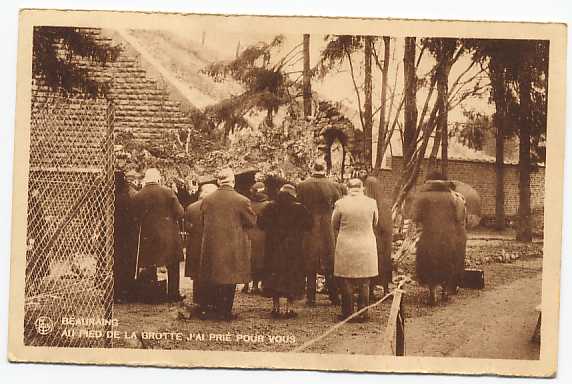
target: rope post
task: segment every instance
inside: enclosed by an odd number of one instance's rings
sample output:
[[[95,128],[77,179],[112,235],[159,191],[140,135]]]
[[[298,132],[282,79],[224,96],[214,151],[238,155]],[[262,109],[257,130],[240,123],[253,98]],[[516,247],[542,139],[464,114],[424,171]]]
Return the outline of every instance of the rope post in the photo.
[[[400,296],[400,303],[397,322],[396,335],[396,356],[405,356],[405,320],[403,308],[403,301]]]
[[[385,295],[385,296],[376,302],[365,307],[355,312],[345,319],[337,323],[333,326],[329,328],[323,333],[300,346],[292,350],[291,352],[300,352],[306,349],[327,336],[342,326],[366,311],[375,307],[379,305],[392,295],[394,295],[395,291]],[[398,288],[401,287],[401,283]]]
[[[386,355],[403,356],[405,352],[404,323],[404,319],[402,307],[402,295],[404,291],[401,289],[402,283],[393,292],[393,299],[388,321],[382,337],[381,350],[381,355]]]

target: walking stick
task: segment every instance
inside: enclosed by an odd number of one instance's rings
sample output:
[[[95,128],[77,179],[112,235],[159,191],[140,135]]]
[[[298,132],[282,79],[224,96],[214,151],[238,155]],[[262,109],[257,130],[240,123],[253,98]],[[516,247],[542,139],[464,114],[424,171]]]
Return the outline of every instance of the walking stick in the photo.
[[[136,264],[135,268],[134,279],[137,280],[138,276],[139,260],[140,248],[140,244],[141,230],[142,226],[140,223],[139,227],[138,236],[137,250],[136,259]]]

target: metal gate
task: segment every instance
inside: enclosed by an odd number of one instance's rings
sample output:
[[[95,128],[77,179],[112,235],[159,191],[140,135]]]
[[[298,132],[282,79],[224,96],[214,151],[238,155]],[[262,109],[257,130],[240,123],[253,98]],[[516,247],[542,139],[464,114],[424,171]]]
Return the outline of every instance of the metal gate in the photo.
[[[88,99],[75,97],[51,96],[35,92],[32,98],[28,198],[24,341],[25,345],[80,347],[111,346],[104,334],[111,329],[113,292],[113,222],[114,200],[113,159],[113,105],[105,99]]]

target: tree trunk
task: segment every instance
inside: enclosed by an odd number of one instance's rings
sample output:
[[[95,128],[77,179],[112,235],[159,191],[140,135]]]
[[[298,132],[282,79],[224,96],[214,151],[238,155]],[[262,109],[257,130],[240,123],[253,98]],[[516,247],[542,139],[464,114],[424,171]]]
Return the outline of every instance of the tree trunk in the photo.
[[[416,167],[413,163],[415,162],[414,155],[416,147],[416,136],[418,112],[416,102],[416,98],[417,82],[415,60],[416,56],[416,37],[405,37],[404,60],[404,115],[403,138],[403,146],[402,150],[403,156],[403,163],[399,183],[395,186],[394,193],[394,212],[401,209],[401,202],[411,186],[413,185],[411,172],[414,172]]]
[[[506,225],[505,212],[505,207],[504,202],[505,198],[504,187],[504,134],[503,123],[497,124],[495,155],[496,155],[495,162],[495,173],[496,177],[495,184],[496,188],[495,207],[495,226],[497,230],[504,230]]]
[[[441,172],[444,178],[448,178],[448,116],[449,104],[448,100],[449,96],[448,83],[448,79],[456,50],[457,40],[450,38],[445,38],[439,40],[439,49],[437,55],[438,64],[437,71],[437,102],[439,106],[439,130],[441,137]]]
[[[415,150],[409,162],[403,165],[403,167],[400,180],[394,192],[394,204],[392,208],[392,215],[397,220],[396,223],[400,222],[399,217],[401,213],[406,196],[415,184],[417,180],[422,162],[425,155],[429,140],[437,125],[437,119],[438,106],[436,102],[431,111],[429,118],[422,128],[423,130],[421,143],[418,149]]]
[[[519,222],[517,232],[517,240],[531,242],[532,238],[531,211],[530,200],[530,176],[531,158],[530,151],[531,145],[530,130],[532,108],[531,97],[531,69],[529,65],[524,65],[518,76],[520,105],[519,122],[519,206],[518,214],[519,216]]]
[[[274,126],[273,119],[273,108],[268,108],[267,111],[266,119],[266,123],[268,127],[272,127]]]
[[[494,116],[494,122],[496,129],[495,164],[495,182],[496,186],[495,201],[495,228],[498,230],[504,230],[506,226],[504,198],[505,200],[504,185],[504,147],[505,127],[507,116],[506,81],[504,69],[497,61],[494,57],[491,57],[490,64],[490,73],[493,99],[495,103],[496,112]]]
[[[310,61],[309,45],[310,43],[310,34],[304,34],[303,37],[303,96],[304,116],[306,117],[312,115],[312,97],[311,84]]]
[[[417,81],[415,64],[416,50],[416,37],[405,37],[404,60],[404,90],[405,94],[404,109],[403,159],[405,165],[411,161],[416,145],[417,108],[416,99]],[[408,167],[404,166],[404,170]]]
[[[439,126],[435,128],[435,132],[432,149],[430,155],[428,159],[426,170],[426,175],[428,175],[434,171],[437,167],[438,163],[437,162],[437,156],[442,143],[440,127]]]
[[[448,79],[450,66],[448,57],[444,54],[443,61],[437,82],[437,86],[439,105],[439,129],[441,137],[441,172],[444,178],[448,179]]]
[[[390,52],[390,37],[384,35],[383,39],[384,43],[384,54],[382,72],[381,92],[380,117],[378,132],[377,148],[375,168],[381,169],[388,141],[386,137],[387,135],[386,110],[387,100],[386,102],[387,94],[387,88]]]
[[[373,37],[369,36],[365,36],[364,59],[364,65],[365,69],[364,80],[364,114],[363,112],[364,120],[364,158],[365,166],[369,169],[371,169],[372,161],[372,128],[373,124],[372,115],[372,55]]]

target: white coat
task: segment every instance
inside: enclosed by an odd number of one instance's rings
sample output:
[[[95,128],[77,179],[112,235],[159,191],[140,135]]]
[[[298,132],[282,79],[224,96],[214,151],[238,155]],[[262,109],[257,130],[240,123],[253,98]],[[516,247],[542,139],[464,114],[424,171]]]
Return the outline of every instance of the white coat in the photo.
[[[366,278],[378,276],[378,259],[375,232],[378,220],[378,211],[376,201],[362,194],[350,194],[336,202],[332,217],[332,224],[336,242],[334,264],[334,273],[335,277],[352,278]]]

